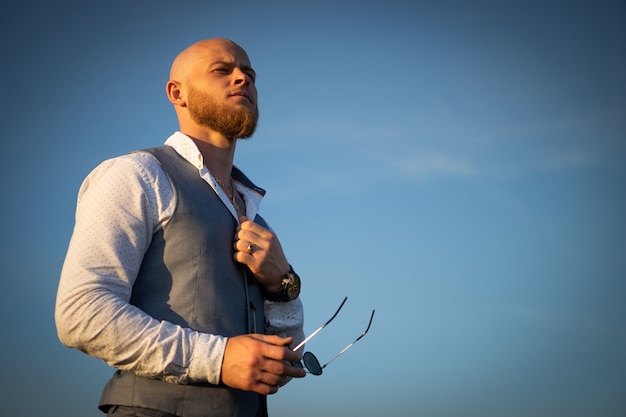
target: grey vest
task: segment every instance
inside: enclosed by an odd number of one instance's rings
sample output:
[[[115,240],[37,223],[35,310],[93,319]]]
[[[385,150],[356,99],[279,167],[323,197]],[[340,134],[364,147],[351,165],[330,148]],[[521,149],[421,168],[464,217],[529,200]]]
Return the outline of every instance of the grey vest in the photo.
[[[170,179],[178,203],[172,217],[162,230],[155,233],[134,285],[130,302],[153,317],[202,332],[230,337],[255,332],[263,333],[265,329],[262,293],[251,272],[233,260],[233,241],[237,226],[237,222],[210,186],[198,175],[198,171],[168,145],[146,150],[157,158]],[[258,394],[232,389],[223,385],[201,384],[177,385],[155,379],[144,378],[127,371],[117,371],[104,389],[99,407],[104,411],[112,405],[121,405],[156,409],[178,416],[191,417],[224,416],[256,416],[260,406],[264,407],[265,401]],[[242,173],[234,168],[233,177],[258,190]],[[257,215],[255,222],[267,226],[261,217]]]

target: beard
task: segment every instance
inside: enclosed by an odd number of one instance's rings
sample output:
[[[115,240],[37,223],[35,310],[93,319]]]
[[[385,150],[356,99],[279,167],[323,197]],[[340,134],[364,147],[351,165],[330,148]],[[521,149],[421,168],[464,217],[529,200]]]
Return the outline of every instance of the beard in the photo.
[[[219,103],[217,99],[209,93],[203,92],[195,88],[190,86],[189,90],[187,103],[190,116],[194,122],[218,132],[222,134],[229,139],[248,138],[254,134],[259,116],[258,106],[251,110],[243,106],[237,109]]]

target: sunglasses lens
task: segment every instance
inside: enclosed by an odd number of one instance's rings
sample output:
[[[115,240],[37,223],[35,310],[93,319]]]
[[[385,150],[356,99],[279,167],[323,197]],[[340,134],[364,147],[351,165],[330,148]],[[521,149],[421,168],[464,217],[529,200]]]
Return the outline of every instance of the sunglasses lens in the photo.
[[[310,352],[306,352],[303,356],[303,360],[306,367],[312,375],[321,375],[322,373],[322,368],[319,362],[315,356]]]

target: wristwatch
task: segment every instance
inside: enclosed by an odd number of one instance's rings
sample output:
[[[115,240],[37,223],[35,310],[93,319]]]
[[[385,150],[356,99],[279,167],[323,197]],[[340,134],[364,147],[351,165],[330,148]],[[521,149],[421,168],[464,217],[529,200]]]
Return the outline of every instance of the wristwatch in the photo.
[[[284,302],[295,300],[299,296],[301,285],[301,281],[299,276],[294,272],[293,268],[290,267],[290,269],[282,278],[281,286],[277,292],[273,293],[265,291],[264,294],[265,298],[271,301]]]

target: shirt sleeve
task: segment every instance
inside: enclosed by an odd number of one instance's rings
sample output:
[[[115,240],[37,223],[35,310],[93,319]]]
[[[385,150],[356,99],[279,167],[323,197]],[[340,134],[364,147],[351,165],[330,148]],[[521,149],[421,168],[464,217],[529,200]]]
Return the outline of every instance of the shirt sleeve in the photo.
[[[168,218],[173,206],[171,187],[167,176],[153,157],[144,153],[137,153],[105,161],[89,174],[81,186],[77,204],[75,225],[60,278],[55,311],[55,317],[59,338],[64,345],[78,349],[119,369],[131,371],[139,375],[181,384],[199,382],[219,383],[223,356],[227,339],[221,336],[202,333],[153,318],[129,303],[132,287],[153,234]]]
[[[275,302],[267,300],[264,302],[266,320],[269,324],[267,329],[267,333],[277,335],[281,337],[293,337],[293,346],[297,345],[304,339],[303,324],[303,306],[300,298],[296,298],[295,300],[287,302]]]
[[[267,334],[277,335],[281,337],[293,337],[293,342],[292,346],[298,345],[305,337],[303,330],[304,322],[304,314],[303,303],[299,297],[294,300],[287,302],[276,302],[268,300],[264,300],[265,319],[268,324],[266,331]],[[274,232],[270,225],[270,231]]]

